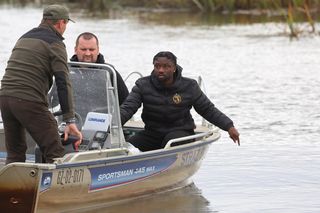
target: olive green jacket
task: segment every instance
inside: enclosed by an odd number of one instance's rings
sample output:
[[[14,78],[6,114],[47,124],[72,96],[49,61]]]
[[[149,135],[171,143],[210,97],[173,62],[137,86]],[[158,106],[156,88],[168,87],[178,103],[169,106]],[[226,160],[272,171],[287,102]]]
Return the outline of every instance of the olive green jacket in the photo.
[[[62,35],[56,31],[54,27],[43,23],[37,27],[24,34],[17,42],[8,61],[7,67],[1,83],[0,96],[7,96],[19,98],[24,100],[36,102],[44,104],[48,106],[47,94],[52,85],[54,76],[57,87],[59,99],[64,121],[74,117],[74,111],[72,89],[69,77],[69,71],[67,65],[67,54]]]

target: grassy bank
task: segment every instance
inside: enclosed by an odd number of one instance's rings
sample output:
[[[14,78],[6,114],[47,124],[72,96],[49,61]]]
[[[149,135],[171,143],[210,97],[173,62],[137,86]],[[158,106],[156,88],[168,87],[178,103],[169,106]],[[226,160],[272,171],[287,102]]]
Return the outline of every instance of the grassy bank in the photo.
[[[12,4],[17,3],[23,4],[32,3],[44,4],[55,3],[75,3],[91,9],[105,10],[113,8],[129,7],[140,8],[151,8],[181,10],[197,11],[208,12],[233,12],[237,10],[272,10],[282,8],[287,8],[291,5],[294,7],[298,7],[303,8],[307,7],[313,10],[320,10],[320,0],[66,0],[62,1],[44,0],[0,0],[0,2]]]
[[[309,26],[308,32],[312,33],[316,33],[314,20],[319,18],[317,16],[320,9],[320,0],[97,0],[93,1],[89,0],[80,0],[82,4],[93,10],[106,10],[110,8],[136,7],[156,9],[163,9],[187,11],[197,11],[203,13],[221,13],[226,14],[243,13],[259,15],[266,14],[272,16],[282,16],[283,21],[287,23],[290,31],[290,37],[298,37],[299,34],[303,32],[300,27],[296,25],[297,19],[296,17],[304,17],[302,22],[307,22]]]

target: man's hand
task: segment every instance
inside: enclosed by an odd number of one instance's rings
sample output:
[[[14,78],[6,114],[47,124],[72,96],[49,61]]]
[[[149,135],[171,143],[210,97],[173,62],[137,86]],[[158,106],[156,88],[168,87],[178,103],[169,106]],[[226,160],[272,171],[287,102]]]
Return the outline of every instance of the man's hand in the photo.
[[[78,137],[79,139],[75,144],[76,150],[78,150],[78,148],[81,143],[82,139],[82,135],[80,131],[78,129],[75,123],[67,123],[67,124],[64,131],[64,140],[66,141],[68,139],[68,135],[73,135]]]
[[[237,143],[240,147],[240,142],[239,135],[240,135],[235,127],[231,127],[228,131],[230,138],[235,142],[233,143]]]

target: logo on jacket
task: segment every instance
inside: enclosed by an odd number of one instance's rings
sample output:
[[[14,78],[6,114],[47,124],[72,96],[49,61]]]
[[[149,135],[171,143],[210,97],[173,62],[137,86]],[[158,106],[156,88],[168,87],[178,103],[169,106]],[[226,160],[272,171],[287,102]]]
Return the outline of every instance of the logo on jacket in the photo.
[[[182,97],[178,94],[176,93],[173,97],[172,99],[175,104],[177,104],[181,103],[182,99]]]

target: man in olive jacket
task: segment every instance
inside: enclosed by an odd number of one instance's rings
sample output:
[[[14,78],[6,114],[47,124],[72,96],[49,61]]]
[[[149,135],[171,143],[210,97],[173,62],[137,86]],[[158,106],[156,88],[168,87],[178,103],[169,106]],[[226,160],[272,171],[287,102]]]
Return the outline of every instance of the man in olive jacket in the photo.
[[[7,151],[7,156],[6,163],[17,162],[24,162],[26,158],[25,155],[27,147],[26,142],[25,130],[27,130],[38,145],[43,155],[45,162],[52,163],[55,158],[64,156],[64,149],[61,143],[56,120],[48,109],[47,93],[52,85],[53,79],[53,75],[55,77],[64,120],[67,124],[65,130],[65,141],[70,133],[71,134],[78,136],[79,140],[76,145],[80,144],[82,136],[75,124],[72,90],[69,78],[69,71],[67,65],[67,55],[62,36],[66,29],[67,23],[70,21],[68,9],[59,5],[50,5],[43,10],[43,18],[40,25],[24,34],[17,42],[9,59],[5,73],[1,82],[0,99],[1,112],[5,131],[5,139]]]
[[[214,106],[214,105],[201,90],[196,81],[182,76],[182,68],[177,64],[175,55],[170,52],[159,52],[153,59],[154,69],[150,76],[144,77],[137,80],[131,92],[124,103],[121,106],[121,120],[124,125],[134,114],[143,102],[143,108],[141,117],[145,125],[145,129],[127,140],[141,151],[145,151],[163,148],[170,139],[186,136],[194,134],[195,124],[190,112],[192,106],[202,116],[207,120],[218,127],[228,132],[234,142],[240,145],[239,134],[233,124],[232,120]]]

